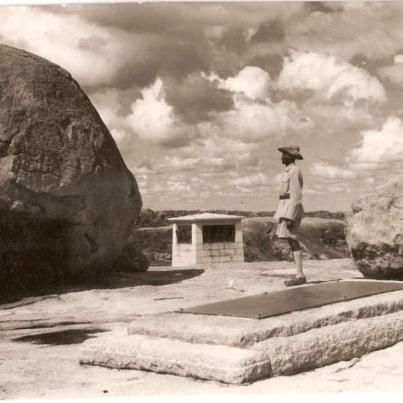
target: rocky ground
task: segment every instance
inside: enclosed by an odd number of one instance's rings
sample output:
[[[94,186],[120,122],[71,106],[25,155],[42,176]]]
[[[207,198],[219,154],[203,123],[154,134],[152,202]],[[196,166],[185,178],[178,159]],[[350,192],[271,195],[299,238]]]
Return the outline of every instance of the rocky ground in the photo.
[[[231,394],[347,392],[403,392],[401,381],[403,374],[403,342],[348,362],[343,362],[290,377],[280,377],[268,379],[244,386],[232,386],[186,378],[133,370],[118,371],[99,367],[87,367],[78,365],[78,349],[81,342],[100,333],[126,326],[129,321],[139,315],[170,311],[183,307],[269,291],[283,288],[283,280],[293,273],[292,264],[285,262],[253,262],[235,266],[230,264],[197,266],[185,268],[153,267],[147,272],[130,274],[116,274],[109,282],[91,289],[79,288],[65,290],[61,293],[23,299],[0,306],[0,398],[78,398],[108,396],[145,396],[161,394]],[[306,262],[306,273],[310,281],[361,277],[348,258],[324,261],[312,260]]]

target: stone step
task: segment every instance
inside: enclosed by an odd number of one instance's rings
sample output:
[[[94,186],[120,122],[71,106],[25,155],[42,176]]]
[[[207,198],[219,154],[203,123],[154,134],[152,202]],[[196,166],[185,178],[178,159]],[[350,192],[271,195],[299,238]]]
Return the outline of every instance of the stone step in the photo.
[[[345,322],[312,330],[289,337],[280,337],[266,340],[249,347],[252,349],[266,353],[270,358],[272,376],[283,375],[290,375],[342,361],[347,361],[373,351],[385,348],[403,340],[403,310],[390,314]]]
[[[393,345],[403,339],[403,310],[394,313],[351,320],[312,329],[289,336],[274,337],[242,348],[225,345],[218,345],[189,342],[167,337],[162,338],[145,335],[129,335],[125,333],[110,333],[84,342],[80,349],[80,363],[123,369],[138,369],[236,384],[255,381],[277,375],[288,375],[361,356],[367,353]]]
[[[238,384],[255,381],[270,376],[270,364],[265,352],[219,345],[206,345],[189,343],[179,340],[137,335],[118,334],[112,333],[85,341],[80,348],[80,363],[120,369],[133,369],[151,371],[159,373],[165,373],[216,381],[233,384]]]

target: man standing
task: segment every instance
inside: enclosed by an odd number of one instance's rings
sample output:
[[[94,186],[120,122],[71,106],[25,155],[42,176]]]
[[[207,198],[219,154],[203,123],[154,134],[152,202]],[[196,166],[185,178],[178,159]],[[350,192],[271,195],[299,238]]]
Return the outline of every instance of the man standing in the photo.
[[[278,220],[278,224],[276,234],[277,238],[287,240],[290,246],[294,258],[296,269],[296,276],[285,282],[285,286],[294,286],[306,283],[306,278],[303,272],[302,257],[302,248],[298,240],[298,231],[303,215],[302,197],[303,179],[301,171],[295,164],[295,159],[303,160],[299,146],[291,145],[293,146],[282,147],[278,149],[282,154],[281,162],[286,166],[281,176],[281,183],[278,207],[274,217]]]

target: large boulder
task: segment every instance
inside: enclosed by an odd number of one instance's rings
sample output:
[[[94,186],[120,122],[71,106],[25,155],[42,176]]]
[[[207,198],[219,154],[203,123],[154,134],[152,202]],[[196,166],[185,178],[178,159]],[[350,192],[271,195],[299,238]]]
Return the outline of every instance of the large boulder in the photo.
[[[347,216],[347,241],[353,258],[358,268],[365,277],[380,279],[394,279],[403,280],[403,176],[398,176],[389,182],[379,186],[353,201],[351,214]]]
[[[11,279],[26,285],[30,284],[97,275],[110,270],[125,246],[131,228],[141,209],[141,199],[135,178],[127,168],[111,135],[88,98],[70,74],[55,64],[24,51],[0,45],[0,280]]]

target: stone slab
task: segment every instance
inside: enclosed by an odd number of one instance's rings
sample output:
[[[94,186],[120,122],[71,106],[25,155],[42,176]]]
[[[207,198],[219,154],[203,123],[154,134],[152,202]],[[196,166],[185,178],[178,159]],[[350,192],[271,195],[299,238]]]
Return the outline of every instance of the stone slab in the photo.
[[[385,281],[363,280],[357,281],[343,280],[316,284],[310,284],[298,287],[289,288],[272,292],[201,305],[182,310],[183,313],[187,313],[209,315],[232,316],[260,319],[279,315],[290,312],[339,302],[377,294],[399,290],[403,290],[403,282],[393,281]]]
[[[345,322],[312,330],[288,337],[271,338],[250,347],[255,350],[265,352],[270,358],[272,375],[290,375],[342,361],[350,360],[376,350],[385,348],[403,340],[403,310],[391,314]]]
[[[122,369],[134,369],[173,374],[234,384],[238,384],[255,381],[259,379],[266,378],[270,375],[270,361],[264,352],[227,346],[194,344],[172,339],[151,337],[138,335],[116,334],[115,333],[88,340],[80,346],[80,363]]]
[[[403,339],[403,310],[380,317],[370,317],[314,329],[288,337],[274,337],[244,348],[208,344],[192,343],[170,338],[160,338],[141,335],[111,334],[88,340],[80,347],[80,363],[122,369],[137,369],[217,381],[228,383],[239,384],[279,375],[289,375],[341,361],[359,357],[369,352],[390,346]]]
[[[174,338],[192,343],[217,344],[232,346],[247,346],[272,337],[291,336],[314,329],[347,321],[350,323],[357,319],[378,316],[403,310],[403,290],[386,293],[299,311],[260,320],[248,318],[185,314],[173,312],[154,315],[145,315],[130,323],[128,327],[128,334],[139,334],[165,338]]]

